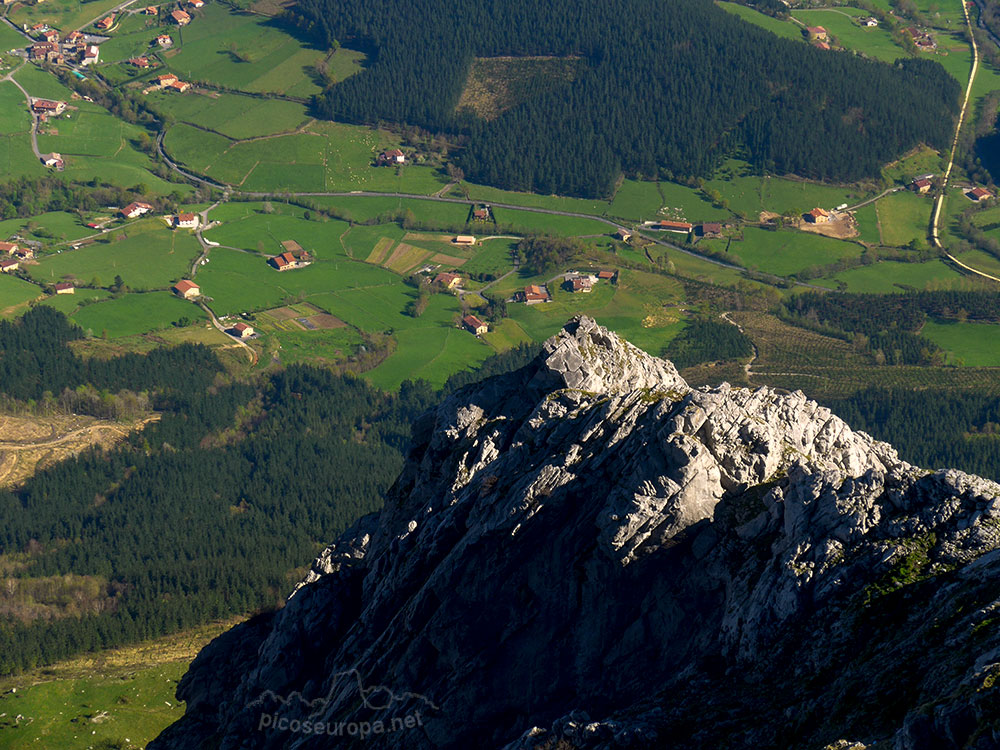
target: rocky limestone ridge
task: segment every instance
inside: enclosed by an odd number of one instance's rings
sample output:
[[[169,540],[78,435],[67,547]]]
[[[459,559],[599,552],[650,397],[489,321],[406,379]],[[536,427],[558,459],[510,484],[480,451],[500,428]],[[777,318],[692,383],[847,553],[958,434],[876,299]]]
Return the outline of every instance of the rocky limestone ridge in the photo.
[[[1000,671],[1000,485],[961,472],[921,470],[798,392],[689,387],[669,362],[648,355],[585,317],[577,317],[547,343],[528,367],[466,387],[414,425],[414,447],[381,512],[365,517],[323,552],[281,610],[243,624],[205,647],[177,689],[187,713],[150,748],[319,748],[335,742],[385,748],[676,748],[874,746],[889,749],[1000,747],[1000,703],[994,683]]]

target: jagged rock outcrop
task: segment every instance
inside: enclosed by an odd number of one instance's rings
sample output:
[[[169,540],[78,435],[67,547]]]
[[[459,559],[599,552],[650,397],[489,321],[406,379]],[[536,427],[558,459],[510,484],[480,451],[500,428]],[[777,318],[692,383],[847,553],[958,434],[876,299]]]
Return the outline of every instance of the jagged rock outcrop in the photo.
[[[151,748],[320,748],[336,741],[394,748],[800,747],[987,748],[1000,747],[997,681],[1000,663],[1000,485],[955,471],[928,472],[901,461],[891,447],[857,431],[800,393],[730,388],[691,389],[668,362],[647,355],[587,318],[576,318],[548,342],[534,364],[457,392],[415,426],[414,448],[381,513],[364,518],[322,554],[282,610],[239,627],[205,648],[177,690],[188,711]]]

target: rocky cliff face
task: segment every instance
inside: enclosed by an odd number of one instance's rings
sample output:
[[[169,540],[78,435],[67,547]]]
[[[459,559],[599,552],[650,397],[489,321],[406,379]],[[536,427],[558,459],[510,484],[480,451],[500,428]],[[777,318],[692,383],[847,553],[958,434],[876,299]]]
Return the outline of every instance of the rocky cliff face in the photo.
[[[382,512],[365,518],[322,554],[282,610],[242,625],[206,647],[178,688],[188,713],[153,744],[155,748],[314,748],[341,743],[392,748],[775,747],[993,748],[1000,746],[1000,550],[1000,485],[955,471],[930,472],[902,462],[891,447],[857,431],[801,394],[731,388],[691,389],[670,363],[651,357],[586,318],[577,318],[549,342],[533,365],[456,393],[415,427],[415,447]]]

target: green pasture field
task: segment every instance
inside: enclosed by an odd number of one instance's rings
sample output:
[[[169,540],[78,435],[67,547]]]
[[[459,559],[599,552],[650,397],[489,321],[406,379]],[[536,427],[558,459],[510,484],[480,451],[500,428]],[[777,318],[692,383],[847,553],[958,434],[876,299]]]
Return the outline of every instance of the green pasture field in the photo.
[[[53,151],[68,155],[80,155],[110,158],[116,156],[121,149],[125,148],[125,123],[119,119],[104,111],[70,111],[69,117],[63,116],[46,124],[46,129],[58,129],[58,135],[38,135],[39,149],[44,153]]]
[[[308,331],[276,331],[271,334],[281,346],[280,355],[281,363],[302,362],[323,366],[322,365],[335,363],[353,354],[364,341],[358,331],[350,327],[343,328]]]
[[[973,268],[995,276],[1000,277],[1000,260],[993,256],[980,250],[972,250],[967,252],[955,255],[957,259]]]
[[[397,146],[399,141],[386,132],[362,127],[315,121],[305,132],[258,140],[235,142],[181,123],[168,130],[165,144],[172,157],[193,169],[223,182],[241,185],[244,189],[263,192],[287,190],[300,192],[349,191],[363,190],[425,194],[437,192],[448,179],[434,167],[412,164],[399,168],[373,166],[374,156],[383,149]]]
[[[11,219],[0,221],[0,239],[8,239],[14,235],[18,235],[48,243],[56,241],[70,241],[93,234],[94,230],[84,226],[76,215],[66,212],[50,212],[27,218]]]
[[[133,289],[148,289],[165,288],[185,275],[193,260],[199,254],[199,247],[195,238],[187,232],[174,232],[166,228],[144,231],[138,227],[128,230],[128,237],[108,244],[97,242],[77,250],[68,250],[56,255],[48,255],[29,270],[32,279],[48,284],[71,276],[96,286],[109,286],[116,275],[120,275],[127,286]]]
[[[10,177],[23,176],[37,177],[49,172],[32,153],[29,133],[23,133],[4,137],[0,137],[0,173]]]
[[[0,274],[0,316],[7,317],[14,313],[24,311],[19,309],[27,303],[41,296],[43,291],[37,286],[10,274]]]
[[[394,390],[405,380],[425,379],[436,387],[441,387],[450,375],[468,369],[475,369],[487,358],[495,353],[494,349],[467,331],[450,326],[404,330],[396,333],[397,350],[377,367],[365,373],[364,377],[383,389]]]
[[[327,61],[328,78],[333,83],[338,83],[360,71],[367,62],[367,55],[363,52],[346,48],[340,46]]]
[[[209,263],[199,268],[196,279],[205,295],[212,298],[212,309],[221,316],[276,307],[301,298],[314,302],[313,296],[348,290],[393,287],[406,288],[399,276],[379,267],[342,258],[331,260],[319,260],[307,267],[281,273],[270,266],[262,256],[221,248],[214,248],[209,255]],[[348,323],[363,328],[367,327],[331,309],[330,312]],[[408,300],[396,295],[400,313]]]
[[[176,685],[189,667],[188,659],[149,667],[137,667],[126,674],[82,673],[73,678],[18,684],[16,693],[5,692],[0,698],[0,711],[7,717],[0,719],[0,744],[7,750],[25,750],[29,748],[48,747],[64,750],[85,750],[89,748],[140,747],[151,741],[170,724],[184,716],[184,704],[175,700]],[[30,717],[32,721],[15,729],[12,716]],[[109,712],[107,721],[91,722],[102,710]]]
[[[95,289],[77,288],[73,295],[54,294],[45,298],[40,303],[54,308],[68,316],[72,316],[77,310],[94,300],[104,300],[111,296],[111,293],[103,289]]]
[[[854,19],[868,14],[859,8],[842,7],[837,9],[821,10],[795,10],[792,15],[808,26],[823,26],[846,49],[860,52],[876,59],[891,63],[898,59],[911,57],[907,51],[895,43],[890,32],[882,25],[871,28],[860,26]]]
[[[100,45],[100,67],[102,75],[112,66],[130,58],[151,54],[151,41],[165,30],[158,23],[156,17],[139,14],[134,14],[121,21],[110,39]],[[128,66],[138,74],[142,72]],[[127,77],[134,77],[134,74]]]
[[[100,337],[115,338],[143,333],[169,327],[175,322],[185,318],[201,320],[207,316],[199,306],[183,300],[169,292],[127,293],[117,298],[81,307],[70,319],[82,328]]]
[[[536,232],[557,235],[574,236],[605,235],[615,230],[611,225],[593,219],[545,214],[523,210],[493,207],[493,213],[498,226],[503,229],[511,225],[515,232],[524,233]]]
[[[917,176],[930,173],[938,173],[942,171],[942,157],[938,152],[927,146],[922,145],[898,160],[886,166],[883,170],[883,175],[886,180],[908,184]]]
[[[746,6],[731,2],[720,1],[716,4],[725,10],[769,31],[781,37],[789,39],[803,40],[801,28],[792,23],[766,15]]]
[[[724,209],[715,207],[697,190],[672,182],[653,182],[625,180],[616,194],[611,206],[601,214],[637,222],[648,220],[665,219],[687,220],[693,222],[718,220],[722,221],[730,218],[731,214]]]
[[[206,238],[222,245],[263,252],[269,255],[275,255],[284,251],[280,243],[290,239],[298,242],[304,249],[320,259],[331,259],[345,254],[339,238],[350,227],[346,223],[334,220],[324,221],[301,219],[302,210],[298,209],[301,216],[257,213],[238,220],[230,221],[205,233]]]
[[[993,367],[1000,366],[1000,326],[995,324],[972,322],[941,322],[927,321],[921,331],[922,335],[934,342],[948,353],[947,364],[957,364],[972,367]]]
[[[964,15],[960,3],[942,3],[937,0],[915,0],[915,4],[919,12],[935,27],[957,29],[963,29],[965,25]]]
[[[406,232],[394,224],[367,225],[355,225],[341,240],[346,251],[353,259],[364,261],[383,237],[391,238],[394,243],[400,241]]]
[[[0,83],[0,135],[8,135],[16,133],[29,133],[31,126],[31,119],[25,98],[12,82],[5,81]]]
[[[64,86],[52,75],[33,64],[26,64],[14,73],[13,78],[25,88],[32,97],[39,97],[58,100],[69,101],[72,93],[69,89]]]
[[[477,246],[479,249],[473,258],[462,265],[462,271],[469,274],[490,273],[497,277],[513,269],[511,257],[511,250],[517,243],[497,239],[482,243]]]
[[[913,290],[923,290],[929,286],[946,287],[963,281],[963,277],[949,265],[939,259],[922,263],[907,263],[887,261],[848,270],[834,275],[832,279],[843,282],[849,292],[864,293],[895,293]],[[816,284],[824,284],[824,280],[816,280]]]
[[[979,211],[972,215],[972,223],[978,227],[985,227],[989,225],[996,225],[1000,226],[1000,206],[994,206],[994,207]]]
[[[27,43],[23,36],[5,24],[0,24],[0,52],[6,53],[8,50],[13,49],[23,48]],[[23,58],[17,58],[15,64],[20,64]]]
[[[17,25],[27,24],[32,25],[39,22],[44,22],[64,33],[84,26],[107,15],[110,10],[120,3],[120,0],[90,0],[86,2],[79,0],[46,0],[46,2],[33,4],[21,4],[7,16]]]
[[[506,190],[467,182],[463,182],[459,193],[450,197],[466,197],[477,202],[500,203],[601,216],[608,212],[610,205],[608,201],[541,195]]]
[[[505,318],[497,323],[491,324],[489,332],[481,338],[498,352],[506,351],[523,343],[531,343],[533,340],[516,321],[510,318]]]
[[[926,243],[927,230],[933,208],[932,199],[909,191],[901,191],[885,197],[876,202],[883,243],[889,246],[905,246],[914,240],[920,243]]]
[[[877,209],[875,204],[869,204],[854,211],[854,215],[858,228],[858,239],[863,242],[874,245],[881,244],[881,238],[879,230]]]
[[[843,203],[855,204],[870,196],[870,192],[860,187],[828,185],[803,180],[753,175],[746,164],[737,160],[728,160],[706,185],[706,189],[717,192],[730,210],[755,221],[761,211],[768,211],[783,215],[797,215],[817,207],[832,208]]]
[[[541,342],[555,333],[575,314],[586,313],[645,350],[658,355],[662,349],[681,329],[678,314],[668,315],[648,327],[642,325],[645,318],[661,314],[662,306],[676,300],[677,291],[680,287],[676,282],[662,276],[651,280],[654,275],[629,270],[621,272],[620,286],[616,287],[606,282],[599,282],[590,294],[574,293],[549,285],[550,292],[554,293],[552,302],[531,306],[518,303],[508,303],[508,314],[530,338]],[[655,283],[662,278],[663,284]]]
[[[742,241],[732,241],[729,251],[746,267],[780,276],[791,275],[807,267],[832,263],[841,258],[860,255],[862,248],[856,244],[798,231],[770,231],[752,227],[744,227]],[[711,246],[718,251],[725,248],[725,240],[714,240]]]
[[[170,128],[164,138],[164,147],[174,159],[199,172],[206,172],[210,167],[230,146],[232,142],[223,136],[205,131],[182,123]]]
[[[320,93],[321,88],[312,69],[326,57],[322,51],[307,46],[281,29],[272,19],[245,13],[234,12],[220,3],[209,3],[194,13],[192,23],[180,30],[179,52],[168,59],[169,68],[186,80],[213,83],[230,88],[254,92],[273,92],[291,96],[306,97]]]
[[[305,107],[300,103],[275,99],[261,99],[235,94],[225,93],[206,95],[190,92],[183,94],[164,92],[152,92],[147,98],[156,110],[169,114],[178,121],[217,132],[229,138],[244,139],[291,131],[310,121]]]

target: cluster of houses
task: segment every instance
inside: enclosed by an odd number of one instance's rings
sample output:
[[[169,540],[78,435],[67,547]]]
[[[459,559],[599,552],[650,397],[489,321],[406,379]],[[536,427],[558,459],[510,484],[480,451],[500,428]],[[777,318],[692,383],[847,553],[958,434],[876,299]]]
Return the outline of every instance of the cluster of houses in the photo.
[[[281,242],[284,252],[269,259],[267,263],[280,272],[294,269],[303,268],[311,264],[312,260],[312,256],[306,251],[295,240],[288,240]]]
[[[902,31],[911,38],[918,50],[923,51],[931,51],[936,50],[937,46],[936,42],[932,35],[928,32],[914,27],[907,27]]]
[[[21,261],[32,259],[34,256],[33,248],[13,242],[8,242],[4,241],[0,243],[0,272],[6,273],[10,273],[18,269]]]
[[[44,23],[39,23],[29,27],[25,26],[25,31],[39,40],[28,47],[28,56],[30,60],[55,64],[77,63],[82,66],[91,65],[99,61],[99,50],[95,39],[75,30],[60,39],[60,32]]]

